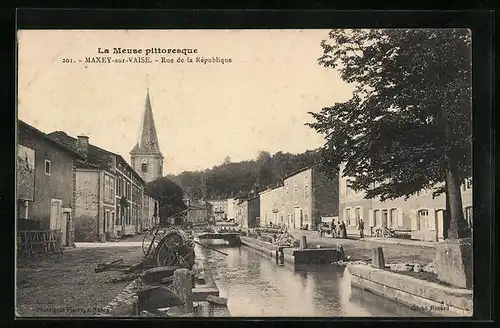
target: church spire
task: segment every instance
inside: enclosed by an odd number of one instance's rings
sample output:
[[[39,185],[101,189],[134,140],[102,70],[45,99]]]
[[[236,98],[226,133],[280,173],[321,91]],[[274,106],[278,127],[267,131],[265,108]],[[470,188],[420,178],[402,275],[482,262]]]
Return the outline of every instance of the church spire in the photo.
[[[145,107],[142,117],[140,129],[139,138],[137,143],[130,153],[132,155],[136,155],[141,154],[146,155],[159,155],[163,157],[160,150],[155,126],[152,109],[149,91],[149,87],[148,86]]]

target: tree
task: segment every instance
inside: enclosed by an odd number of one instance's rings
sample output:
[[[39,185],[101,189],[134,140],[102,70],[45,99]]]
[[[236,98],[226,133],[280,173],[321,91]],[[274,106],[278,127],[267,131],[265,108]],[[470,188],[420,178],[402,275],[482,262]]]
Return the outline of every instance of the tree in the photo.
[[[145,188],[145,193],[158,200],[159,204],[159,208],[160,222],[165,225],[165,220],[170,216],[174,214],[186,209],[183,199],[183,190],[174,182],[169,179],[163,177],[155,180],[147,184]]]
[[[450,223],[449,238],[468,237],[468,232],[462,211],[460,182],[471,175],[471,46],[470,31],[462,29],[379,29],[375,30],[332,30],[328,39],[321,43],[324,53],[319,60],[320,65],[339,70],[342,80],[355,86],[353,97],[348,101],[324,108],[318,113],[311,113],[316,122],[307,124],[318,132],[324,134],[326,143],[321,150],[321,166],[326,169],[338,168],[341,163],[345,164],[344,175],[350,177],[351,187],[355,190],[366,190],[366,198],[379,197],[383,200],[409,196],[424,188],[434,188],[434,196],[445,192]]]
[[[228,156],[226,156],[224,160],[224,164],[227,165],[231,163],[231,158]]]

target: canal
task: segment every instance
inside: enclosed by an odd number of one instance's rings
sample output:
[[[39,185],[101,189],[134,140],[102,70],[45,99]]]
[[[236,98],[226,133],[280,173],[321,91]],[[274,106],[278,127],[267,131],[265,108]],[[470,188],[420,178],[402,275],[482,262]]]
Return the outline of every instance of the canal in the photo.
[[[230,247],[222,242],[214,241],[203,241],[209,245],[228,254],[227,256],[197,245],[196,250],[197,257],[204,259],[206,266],[210,271],[220,291],[220,296],[228,298],[228,306],[232,316],[259,316],[278,317],[284,316],[299,317],[412,317],[420,317],[429,315],[414,311],[407,307],[369,292],[355,288],[351,288],[348,271],[343,268],[325,265],[296,268],[291,264],[279,265],[271,258],[260,252],[244,246],[238,248]]]

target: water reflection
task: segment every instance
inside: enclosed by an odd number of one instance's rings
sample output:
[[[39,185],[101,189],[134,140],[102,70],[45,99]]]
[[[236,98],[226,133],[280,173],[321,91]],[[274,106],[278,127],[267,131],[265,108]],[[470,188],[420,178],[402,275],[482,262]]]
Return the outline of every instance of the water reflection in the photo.
[[[297,316],[301,317],[320,316],[324,317],[331,316],[426,316],[400,304],[363,290],[356,288],[351,288],[348,270],[332,266],[317,265],[313,266],[295,266],[291,264],[277,265],[274,259],[259,252],[245,247],[234,248],[220,242],[212,241],[210,246],[227,253],[227,256],[200,246],[196,246],[196,253],[198,257],[203,257],[220,290],[221,296],[228,298],[228,306],[233,316]]]

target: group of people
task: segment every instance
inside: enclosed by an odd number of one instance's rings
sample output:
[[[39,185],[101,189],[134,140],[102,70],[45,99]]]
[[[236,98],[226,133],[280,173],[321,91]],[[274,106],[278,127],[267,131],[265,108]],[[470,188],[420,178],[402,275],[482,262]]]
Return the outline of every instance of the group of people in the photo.
[[[334,219],[330,224],[330,231],[333,239],[334,238],[347,238],[347,232],[345,222],[338,220],[336,223]],[[360,239],[364,237],[364,223],[362,219],[358,222],[358,230],[360,235]],[[324,224],[320,225],[319,228],[320,236],[323,236],[323,233],[328,230],[327,225],[325,222]]]
[[[346,239],[347,237],[347,232],[345,224],[343,221],[337,221],[337,225],[335,222],[335,220],[332,220],[331,225],[331,233],[333,238],[341,238]]]

